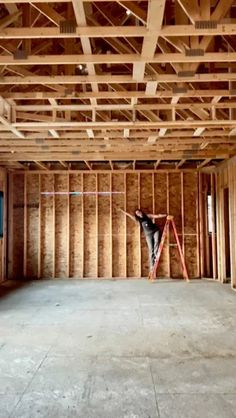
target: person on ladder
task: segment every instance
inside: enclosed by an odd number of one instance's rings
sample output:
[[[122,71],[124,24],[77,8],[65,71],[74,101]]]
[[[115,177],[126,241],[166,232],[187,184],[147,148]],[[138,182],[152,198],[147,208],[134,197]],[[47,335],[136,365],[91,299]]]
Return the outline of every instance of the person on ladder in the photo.
[[[155,219],[159,219],[162,218],[167,217],[167,214],[146,214],[140,209],[136,209],[134,215],[119,209],[134,221],[138,221],[144,233],[146,240],[148,248],[149,254],[149,277],[150,279],[153,269],[160,242],[160,230],[158,226],[155,222]]]

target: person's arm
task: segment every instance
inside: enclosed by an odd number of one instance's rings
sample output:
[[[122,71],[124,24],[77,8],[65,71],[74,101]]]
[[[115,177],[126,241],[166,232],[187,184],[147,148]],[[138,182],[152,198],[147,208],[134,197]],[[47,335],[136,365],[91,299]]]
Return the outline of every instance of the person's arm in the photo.
[[[169,215],[165,214],[156,214],[158,215],[152,214],[148,214],[147,216],[153,219],[157,219],[166,217]]]
[[[132,215],[130,213],[126,212],[120,208],[117,210],[119,210],[125,214],[127,216],[131,218],[129,219],[133,219],[131,220],[136,221],[136,218]]]

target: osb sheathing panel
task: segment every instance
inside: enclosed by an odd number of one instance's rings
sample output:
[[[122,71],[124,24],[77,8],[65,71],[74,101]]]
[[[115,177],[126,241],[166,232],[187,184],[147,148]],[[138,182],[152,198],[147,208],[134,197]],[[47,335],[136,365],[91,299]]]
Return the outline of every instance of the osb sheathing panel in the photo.
[[[152,175],[144,173],[141,173],[140,178],[140,206],[144,212],[148,214],[152,214],[153,213],[153,209],[152,182]],[[141,248],[142,270],[142,275],[143,277],[148,276],[149,270],[149,262],[147,248],[146,240],[144,234],[141,234]]]
[[[190,277],[197,277],[197,224],[196,220],[197,212],[196,207],[197,185],[197,173],[190,173],[187,175],[185,175],[183,180],[184,200],[184,245],[186,262],[186,266],[189,273]]]
[[[154,173],[154,213],[157,214],[168,214],[167,201],[168,194],[167,185],[167,173]],[[158,270],[158,276],[164,277],[168,277],[168,252],[167,241],[166,241],[163,249]],[[162,233],[165,223],[165,218],[161,218],[156,221],[160,229],[161,233]]]
[[[112,261],[113,277],[126,277],[126,250],[125,245],[126,239],[125,235],[126,225],[126,217],[119,209],[125,210],[125,203],[124,194],[113,194],[112,197],[112,249],[113,259]],[[122,173],[112,175],[112,191],[120,192],[124,192],[125,182],[125,177],[123,173]]]
[[[6,213],[7,206],[6,201],[7,203],[6,184],[6,172],[4,169],[0,169],[0,189],[3,193],[3,236],[0,240],[0,282],[6,279],[6,274],[5,276],[6,268],[6,244],[7,240],[6,233],[6,224],[7,220]]]
[[[85,277],[95,278],[97,275],[97,239],[96,216],[96,194],[84,194],[84,238],[85,236],[84,245],[84,273]],[[96,174],[91,174],[89,175],[83,175],[83,181],[84,189],[83,189],[85,193],[92,192],[96,193]]]
[[[139,277],[140,266],[139,251],[140,228],[138,224],[128,217],[126,218],[127,225],[127,235],[126,233],[127,241],[127,277]],[[139,206],[138,192],[139,188],[139,178],[136,174],[128,173],[126,176],[126,211],[133,214]]]
[[[197,187],[197,175],[193,173],[184,173],[181,180],[181,173],[153,172],[149,173],[137,172],[83,173],[49,173],[35,174],[27,173],[26,198],[27,202],[26,215],[27,257],[26,272],[29,277],[45,277],[86,277],[90,278],[103,277],[146,277],[149,271],[147,247],[145,237],[140,232],[139,225],[126,216],[120,209],[133,213],[137,207],[141,207],[146,213],[168,213],[174,216],[181,244],[184,231],[184,249],[190,277],[195,277],[197,273],[196,199]],[[24,175],[10,174],[10,182],[13,186],[13,221],[14,225],[12,267],[10,271],[12,277],[22,276],[24,263]],[[182,277],[176,246],[167,246],[175,243],[172,232],[164,247],[158,272],[158,277]],[[40,192],[65,192],[65,195],[44,195]],[[160,219],[156,221],[162,232],[166,219]],[[84,194],[68,195],[68,191],[73,192],[84,192]],[[99,192],[121,192],[104,195]]]
[[[12,175],[11,188],[12,197],[11,201],[13,206],[10,211],[12,214],[12,241],[10,249],[9,258],[9,269],[8,273],[10,278],[16,277],[22,280],[23,276],[23,271],[24,249],[24,175],[19,174]]]
[[[68,207],[68,194],[60,195],[55,194],[55,199],[55,276],[58,277],[65,278],[67,275],[68,260],[67,259],[67,236],[69,228],[68,225],[67,209]],[[68,177],[62,174],[55,174],[54,182],[55,188],[55,192],[61,192],[68,193]]]
[[[27,209],[26,214],[27,244],[26,253],[27,257],[26,270],[26,276],[32,278],[37,278],[38,270],[38,246],[39,242],[38,238],[39,234],[39,200],[40,196],[39,191],[39,174],[33,174],[35,175],[26,176],[26,191]]]
[[[182,222],[181,199],[181,176],[177,173],[169,173],[168,177],[169,187],[169,208],[170,208],[169,212],[174,218],[175,223],[180,242],[182,246]],[[170,263],[170,273],[171,277],[181,277],[181,273],[182,271],[180,263],[179,253],[176,244],[176,240],[175,240],[172,227],[170,227],[169,250],[169,254],[171,262]]]
[[[217,239],[218,277],[222,283],[228,281],[226,268],[225,229],[225,219],[224,196],[224,189],[228,187],[229,197],[229,223],[230,245],[230,272],[231,276],[230,279],[232,288],[236,289],[236,247],[235,243],[236,229],[235,223],[236,215],[236,159],[234,158],[218,170],[216,177],[216,202],[217,224]]]
[[[98,277],[111,277],[112,271],[111,257],[112,237],[110,229],[111,222],[110,203],[111,195],[107,194],[96,194],[97,204],[97,233],[98,257],[97,261],[98,273]],[[97,178],[98,192],[110,192],[110,173],[98,173]],[[96,253],[95,256],[96,259]]]
[[[83,277],[83,221],[82,217],[83,195],[71,195],[70,198],[70,255],[70,277]],[[75,175],[70,175],[70,192],[82,192],[82,174]]]
[[[42,193],[41,198],[41,277],[49,278],[53,276],[54,252],[54,236],[55,232],[54,217],[54,195],[43,195]],[[47,175],[41,175],[41,192],[54,192],[54,176],[52,173]]]

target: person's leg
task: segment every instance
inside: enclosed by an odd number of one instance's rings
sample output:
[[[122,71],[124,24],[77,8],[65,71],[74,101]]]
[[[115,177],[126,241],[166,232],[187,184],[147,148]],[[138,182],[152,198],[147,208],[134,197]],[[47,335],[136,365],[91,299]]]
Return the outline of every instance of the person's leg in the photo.
[[[160,231],[156,231],[153,236],[154,243],[153,260],[153,264],[154,266],[155,262],[159,246],[160,240]]]
[[[153,262],[154,250],[154,243],[153,234],[148,234],[150,235],[145,235],[147,244],[148,245],[149,259],[149,268],[151,272],[154,264]]]

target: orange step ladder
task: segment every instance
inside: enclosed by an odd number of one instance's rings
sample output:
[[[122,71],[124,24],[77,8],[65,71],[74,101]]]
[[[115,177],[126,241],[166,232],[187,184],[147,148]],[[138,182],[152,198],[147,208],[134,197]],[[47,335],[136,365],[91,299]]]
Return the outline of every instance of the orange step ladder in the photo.
[[[166,221],[162,235],[160,244],[158,250],[154,266],[149,276],[151,280],[155,280],[156,278],[156,274],[159,264],[161,255],[164,245],[165,239],[166,239],[170,224],[171,224],[173,229],[174,235],[176,241],[181,263],[183,274],[184,280],[189,281],[188,273],[187,270],[183,253],[181,247],[174,220],[174,217],[169,215],[168,217],[167,215]]]

